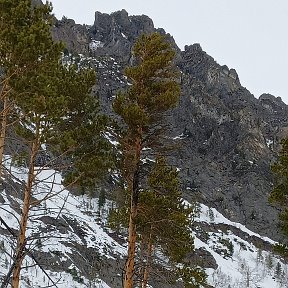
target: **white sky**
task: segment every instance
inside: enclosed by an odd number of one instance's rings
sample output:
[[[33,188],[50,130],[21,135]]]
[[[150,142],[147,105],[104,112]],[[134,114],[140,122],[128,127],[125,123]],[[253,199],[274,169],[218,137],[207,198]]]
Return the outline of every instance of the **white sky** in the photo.
[[[199,43],[206,52],[222,65],[226,64],[230,68],[235,68],[238,73],[241,83],[253,94],[258,97],[263,93],[268,93],[281,97],[284,102],[288,103],[287,71],[288,63],[288,37],[287,33],[288,23],[288,0],[188,0],[176,1],[168,0],[164,1],[156,0],[83,0],[51,0],[53,5],[56,17],[61,19],[63,15],[74,20],[78,23],[93,24],[95,10],[104,13],[110,13],[124,8],[131,15],[147,15],[153,20],[155,27],[163,28],[174,37],[179,47],[183,50],[184,45]]]

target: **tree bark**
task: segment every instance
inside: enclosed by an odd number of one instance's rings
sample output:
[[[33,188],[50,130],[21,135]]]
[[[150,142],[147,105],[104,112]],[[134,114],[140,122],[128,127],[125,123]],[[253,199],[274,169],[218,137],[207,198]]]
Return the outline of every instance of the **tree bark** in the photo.
[[[23,261],[25,257],[26,235],[27,224],[28,222],[30,209],[31,207],[32,190],[35,178],[35,162],[37,153],[39,149],[39,128],[37,132],[36,130],[36,135],[35,139],[32,144],[31,154],[30,158],[28,178],[26,186],[24,192],[24,196],[22,212],[20,222],[20,227],[19,234],[17,240],[17,244],[14,261],[14,266],[12,278],[12,288],[18,288],[20,283],[20,274]]]
[[[139,187],[139,177],[140,159],[142,148],[142,129],[139,129],[138,133],[138,137],[136,137],[134,144],[132,148],[134,153],[133,157],[134,159],[133,164],[132,162],[133,167],[130,174],[127,178],[127,182],[130,195],[130,213],[128,231],[128,253],[125,268],[124,288],[133,288],[135,268],[136,241],[137,240],[136,225],[136,220],[138,209]]]
[[[146,257],[145,259],[146,253],[147,239],[144,232],[143,234],[142,232],[141,236],[141,240],[140,253],[140,260],[139,258],[140,267],[139,274],[141,278],[143,274],[144,276],[145,265]],[[141,279],[140,279],[141,281],[143,280]]]
[[[143,276],[142,284],[142,288],[147,288],[149,275],[150,274],[151,262],[151,258],[153,249],[152,238],[152,227],[151,230],[148,241],[147,246],[147,250],[146,261]]]
[[[3,96],[3,109],[1,114],[2,118],[1,122],[0,141],[0,176],[2,175],[3,169],[3,159],[4,151],[5,141],[7,126],[7,119],[9,112],[8,99],[8,95],[4,95],[6,94],[5,88],[6,86],[5,82],[4,85],[2,92],[3,90],[3,95],[0,96]]]
[[[128,252],[127,261],[125,267],[125,271],[124,288],[133,288],[133,281],[135,265],[135,261],[136,241],[136,228],[135,219],[137,215],[137,207],[135,204],[131,203],[131,207],[129,223],[128,232]]]

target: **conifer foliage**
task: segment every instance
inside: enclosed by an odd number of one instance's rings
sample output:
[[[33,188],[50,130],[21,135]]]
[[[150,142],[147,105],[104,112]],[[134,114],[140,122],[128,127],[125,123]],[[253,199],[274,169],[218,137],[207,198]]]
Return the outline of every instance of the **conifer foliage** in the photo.
[[[173,64],[174,52],[169,43],[158,32],[150,35],[143,35],[139,38],[134,47],[133,52],[135,59],[135,65],[126,69],[125,73],[132,85],[127,91],[118,94],[113,104],[114,111],[121,117],[127,128],[125,132],[121,135],[119,140],[122,146],[123,156],[123,175],[124,181],[127,186],[127,191],[130,198],[130,205],[128,236],[128,257],[125,270],[124,288],[133,288],[133,281],[135,266],[136,232],[136,219],[138,212],[138,207],[140,191],[140,176],[141,156],[143,152],[143,148],[148,145],[147,135],[150,133],[152,128],[163,113],[177,104],[180,92],[180,88],[176,81],[177,73]]]
[[[121,117],[125,128],[118,134],[122,153],[122,172],[128,209],[119,209],[116,219],[128,224],[128,255],[125,267],[124,288],[132,288],[140,271],[135,271],[137,239],[140,235],[142,251],[139,256],[142,260],[139,279],[143,288],[147,287],[152,263],[152,255],[155,247],[161,246],[162,252],[170,258],[173,263],[181,262],[188,251],[193,250],[193,241],[189,227],[191,209],[183,205],[181,201],[177,173],[166,165],[164,158],[158,158],[155,166],[151,173],[143,170],[144,163],[143,159],[147,148],[157,152],[158,144],[162,132],[161,125],[165,112],[177,105],[180,93],[177,70],[173,62],[175,52],[166,38],[158,33],[147,35],[142,35],[134,46],[133,53],[135,65],[126,69],[125,73],[131,84],[128,90],[118,94],[113,104],[114,111]]]
[[[0,66],[2,70],[0,77],[0,100],[2,105],[1,116],[0,151],[0,164],[2,165],[3,156],[6,132],[9,125],[10,115],[15,113],[16,99],[20,100],[24,98],[28,100],[30,96],[27,92],[17,94],[13,89],[12,85],[19,80],[26,74],[26,78],[32,70],[38,69],[40,63],[44,62],[48,63],[52,60],[51,66],[55,64],[55,56],[59,55],[63,48],[62,44],[53,42],[51,37],[50,26],[52,20],[51,11],[51,4],[47,4],[40,7],[31,8],[31,0],[0,0]]]
[[[26,231],[28,223],[30,210],[52,195],[50,193],[35,202],[34,194],[37,187],[37,175],[41,169],[48,168],[50,164],[57,169],[53,160],[45,167],[37,167],[37,154],[48,144],[54,144],[54,152],[58,157],[57,162],[62,163],[59,155],[64,155],[69,167],[66,180],[66,184],[90,185],[103,169],[108,167],[110,146],[104,135],[108,120],[105,116],[99,116],[99,103],[91,94],[91,89],[95,82],[95,72],[90,70],[62,64],[62,51],[64,46],[60,43],[55,43],[52,39],[51,33],[52,17],[51,13],[52,7],[48,2],[43,6],[32,7],[31,0],[0,0],[0,66],[4,69],[1,81],[2,90],[1,99],[3,106],[2,114],[1,139],[2,157],[6,130],[8,121],[13,120],[14,129],[28,149],[28,174],[23,193],[23,205],[21,213],[19,232],[14,257],[12,283],[13,288],[19,287],[22,262],[25,257],[27,242]]]
[[[276,181],[275,186],[269,198],[270,202],[274,203],[278,205],[282,208],[282,212],[281,212],[279,217],[281,222],[281,226],[284,233],[288,236],[288,138],[282,140],[282,148],[277,162],[272,166],[272,170],[276,177]]]
[[[168,166],[164,157],[158,156],[154,166],[149,175],[147,190],[141,193],[139,201],[139,211],[137,219],[137,225],[141,240],[141,251],[143,263],[140,264],[142,268],[141,270],[142,288],[148,287],[148,279],[153,266],[153,252],[156,250],[166,256],[169,260],[171,278],[176,280],[181,278],[184,283],[185,287],[200,287],[199,285],[205,283],[206,279],[205,273],[196,267],[191,267],[185,262],[185,258],[189,252],[194,251],[194,241],[191,232],[191,226],[195,212],[192,206],[188,206],[183,202],[177,170],[169,165]]]
[[[164,157],[158,157],[148,179],[148,189],[141,193],[139,201],[139,211],[137,221],[138,226],[143,239],[150,237],[154,247],[156,243],[162,247],[164,254],[167,254],[172,261],[179,262],[185,257],[188,252],[192,251],[194,247],[190,229],[191,219],[193,211],[193,207],[188,207],[183,204],[182,195],[179,185],[178,174],[175,169],[167,165]],[[172,238],[171,234],[174,238],[167,242],[167,239]]]

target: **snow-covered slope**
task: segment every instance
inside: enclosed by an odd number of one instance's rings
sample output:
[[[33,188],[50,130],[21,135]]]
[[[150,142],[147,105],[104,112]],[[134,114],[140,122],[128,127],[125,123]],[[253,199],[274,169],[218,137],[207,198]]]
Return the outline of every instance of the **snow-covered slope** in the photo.
[[[109,287],[97,274],[97,263],[85,258],[85,253],[81,254],[78,245],[85,247],[90,251],[91,256],[115,259],[122,258],[125,254],[126,249],[111,238],[105,231],[104,223],[111,203],[107,203],[99,210],[98,199],[90,199],[86,196],[74,196],[62,187],[61,183],[62,179],[60,174],[50,169],[40,169],[37,174],[38,185],[34,190],[34,200],[48,198],[32,210],[28,226],[27,237],[30,237],[29,248],[41,265],[46,270],[46,263],[55,264],[46,272],[59,287]],[[21,202],[18,192],[13,193],[7,187],[1,193],[1,217],[10,228],[14,231],[18,229],[19,209]],[[21,287],[42,287],[53,284],[50,280],[28,255],[26,256],[22,273]],[[15,245],[15,240],[7,231],[2,222],[0,233],[1,248],[0,253],[0,277],[4,277],[8,272],[12,262],[13,249]],[[27,173],[26,169],[11,166],[7,158],[6,165],[19,184],[25,180]],[[75,262],[75,252],[87,263],[87,269],[91,271],[86,271],[90,279],[81,274],[81,263]],[[60,267],[65,271],[58,271]]]
[[[226,218],[214,208],[210,208],[202,204],[200,206],[201,212],[196,221],[200,223],[208,224],[212,230],[207,229],[206,241],[201,240],[199,237],[195,236],[195,244],[196,248],[204,248],[213,256],[219,268],[206,270],[210,284],[215,287],[231,288],[254,287],[260,288],[287,287],[287,283],[285,283],[285,279],[288,274],[288,267],[279,256],[272,254],[272,245],[277,243],[267,237],[263,237],[251,231],[239,223],[232,222]]]
[[[126,252],[126,245],[122,236],[114,233],[106,227],[109,210],[114,204],[107,200],[104,206],[99,207],[99,202],[97,198],[92,199],[86,196],[75,196],[65,190],[61,184],[62,179],[59,173],[50,169],[39,169],[37,175],[38,184],[34,188],[35,201],[47,198],[41,204],[32,210],[27,234],[29,238],[29,250],[38,261],[47,274],[44,273],[29,255],[25,256],[21,287],[42,287],[56,283],[57,287],[108,287],[115,288],[120,286],[122,269]],[[201,204],[199,215],[195,220],[195,246],[198,251],[205,251],[205,256],[199,256],[198,260],[206,267],[209,285],[219,288],[257,287],[266,288],[287,287],[284,280],[288,274],[288,266],[278,257],[271,252],[274,241],[254,233],[241,224],[232,222],[227,219],[216,210]],[[7,156],[6,164],[7,176],[3,178],[2,189],[0,196],[0,215],[7,225],[14,231],[18,230],[18,225],[21,202],[21,188],[26,180],[27,170],[23,168],[13,166]],[[12,262],[13,250],[15,246],[15,239],[1,222],[0,231],[0,279],[4,279],[8,272]]]

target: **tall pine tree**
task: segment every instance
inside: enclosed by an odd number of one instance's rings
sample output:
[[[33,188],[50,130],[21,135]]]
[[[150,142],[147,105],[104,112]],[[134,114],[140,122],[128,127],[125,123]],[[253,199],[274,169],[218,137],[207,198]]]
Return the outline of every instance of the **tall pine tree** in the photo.
[[[1,69],[0,82],[1,119],[0,142],[0,172],[1,174],[7,126],[9,126],[9,116],[14,113],[17,106],[15,98],[16,94],[11,85],[11,82],[21,78],[23,74],[33,70],[43,61],[51,57],[53,53],[57,55],[62,49],[62,44],[58,43],[53,43],[50,34],[50,25],[52,18],[50,14],[51,10],[51,4],[47,4],[40,7],[31,7],[31,0],[0,0],[0,65]],[[19,95],[16,97],[20,98],[24,95]]]
[[[140,176],[143,152],[143,148],[153,148],[153,136],[156,132],[155,128],[159,123],[165,112],[177,105],[180,93],[180,88],[177,82],[178,74],[173,62],[175,52],[171,46],[165,39],[166,38],[158,33],[154,33],[150,35],[142,35],[135,44],[133,50],[133,54],[135,58],[135,65],[126,69],[125,73],[132,85],[124,92],[118,94],[113,104],[114,111],[121,117],[127,129],[118,137],[121,144],[123,155],[122,174],[130,201],[129,206],[128,243],[128,256],[125,268],[124,288],[132,288],[135,269],[135,257],[137,233],[136,224],[138,212],[139,198],[141,191]]]
[[[28,177],[23,193],[23,206],[21,211],[19,232],[14,257],[12,283],[13,288],[19,287],[21,266],[26,252],[27,240],[26,233],[30,210],[46,198],[32,201],[37,185],[37,175],[40,171],[36,161],[39,151],[46,145],[52,143],[58,149],[59,155],[69,156],[70,169],[66,180],[66,184],[77,183],[81,185],[90,185],[103,169],[110,165],[109,152],[110,146],[104,135],[107,123],[107,118],[99,115],[98,101],[91,94],[91,89],[95,81],[95,72],[87,69],[79,69],[79,67],[63,65],[62,60],[63,45],[52,41],[51,31],[52,19],[51,13],[52,9],[50,3],[40,7],[32,7],[30,0],[0,0],[0,29],[0,66],[4,68],[4,74],[1,81],[2,89],[1,98],[3,102],[1,139],[2,155],[8,118],[12,117],[16,124],[14,128],[18,135],[29,149],[28,170]]]
[[[284,139],[281,141],[282,146],[278,160],[272,167],[272,172],[274,172],[276,179],[274,188],[271,194],[270,193],[269,201],[280,206],[282,210],[279,216],[280,221],[283,232],[288,236],[288,138]]]
[[[182,198],[182,193],[176,169],[168,165],[163,156],[158,156],[148,177],[144,190],[140,193],[138,205],[138,213],[136,218],[137,234],[139,244],[137,262],[136,281],[141,284],[141,288],[147,288],[151,277],[157,280],[157,275],[162,273],[166,275],[167,281],[171,283],[181,279],[185,287],[191,287],[196,288],[206,283],[206,276],[203,270],[199,267],[191,267],[186,260],[186,256],[194,250],[194,242],[191,229],[195,212],[193,207],[185,204]],[[129,216],[126,207],[122,206],[111,214],[111,220],[112,224],[121,226],[127,224]],[[169,269],[162,271],[159,270],[159,259],[157,255],[164,255],[168,262],[163,263]]]
[[[185,287],[200,287],[199,284],[205,284],[206,278],[205,274],[199,267],[189,267],[185,261],[186,255],[194,250],[194,241],[191,229],[195,212],[192,206],[187,206],[182,199],[182,193],[176,169],[168,165],[164,157],[158,156],[155,164],[148,178],[148,189],[140,194],[139,205],[139,211],[137,219],[137,223],[143,244],[145,259],[142,264],[143,270],[143,275],[141,275],[142,288],[147,287],[153,259],[152,254],[153,250],[159,251],[168,258],[171,266],[171,273],[174,278],[181,278],[184,283]]]

